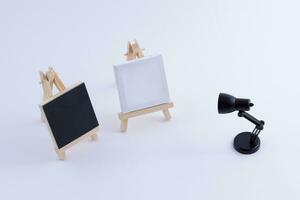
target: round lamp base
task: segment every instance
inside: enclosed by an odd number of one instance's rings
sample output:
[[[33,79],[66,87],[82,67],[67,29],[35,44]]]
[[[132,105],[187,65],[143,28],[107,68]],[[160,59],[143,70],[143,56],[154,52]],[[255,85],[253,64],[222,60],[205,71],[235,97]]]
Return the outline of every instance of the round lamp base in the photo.
[[[246,154],[250,154],[254,153],[259,150],[260,146],[260,140],[258,136],[255,141],[251,143],[251,139],[253,136],[251,132],[243,132],[239,134],[234,138],[234,145],[235,151],[236,149],[239,153]]]

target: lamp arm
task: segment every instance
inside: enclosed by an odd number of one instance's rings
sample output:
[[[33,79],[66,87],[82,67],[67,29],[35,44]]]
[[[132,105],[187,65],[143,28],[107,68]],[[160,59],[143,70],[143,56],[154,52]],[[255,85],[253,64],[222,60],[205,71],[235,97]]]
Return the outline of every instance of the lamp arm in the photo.
[[[256,139],[261,131],[262,130],[263,130],[265,122],[263,120],[259,120],[254,117],[248,113],[244,111],[239,111],[238,114],[239,117],[243,117],[245,118],[251,122],[256,125],[256,126],[252,132],[252,137],[250,141],[252,143],[254,143]]]
[[[264,125],[264,121],[260,120],[257,119],[248,113],[244,111],[239,111],[238,114],[239,117],[243,117],[245,118],[249,121],[256,125],[256,128],[260,130],[263,130]]]

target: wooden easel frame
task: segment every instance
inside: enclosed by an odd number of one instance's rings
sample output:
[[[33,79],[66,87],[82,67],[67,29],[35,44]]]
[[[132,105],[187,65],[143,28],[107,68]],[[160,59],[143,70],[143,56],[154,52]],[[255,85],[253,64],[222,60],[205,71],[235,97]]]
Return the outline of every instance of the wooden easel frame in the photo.
[[[129,61],[137,58],[141,58],[144,57],[143,51],[146,49],[141,49],[136,39],[132,42],[128,41],[127,48],[127,53],[124,54],[125,57],[126,55],[127,61]]]
[[[48,71],[46,73],[40,72],[41,83],[43,88],[43,102],[39,105],[42,115],[42,120],[47,126],[52,140],[55,147],[55,151],[57,154],[59,159],[61,160],[65,160],[66,156],[66,150],[70,148],[76,144],[89,137],[93,140],[97,140],[98,136],[98,132],[100,131],[100,127],[97,127],[84,134],[70,143],[59,149],[55,139],[52,131],[43,109],[43,106],[48,103],[76,87],[82,83],[80,82],[76,84],[75,84],[68,88],[66,88],[56,72],[55,72],[53,68],[49,67]],[[53,95],[52,89],[54,84],[57,88],[59,92],[57,94]]]
[[[58,75],[54,70],[52,67],[49,67],[47,71],[44,73],[41,71],[39,72],[40,76],[40,83],[42,84],[43,92],[43,96],[42,100],[45,101],[53,97],[53,85],[55,85],[58,91],[61,92],[65,90],[66,88],[64,84]],[[43,115],[41,115],[42,122],[45,122],[45,119]]]
[[[128,128],[128,119],[142,115],[160,111],[162,111],[164,116],[166,120],[170,120],[171,119],[171,115],[169,111],[169,109],[174,107],[174,105],[171,101],[170,103],[166,103],[146,108],[126,113],[120,112],[119,114],[119,118],[121,121],[121,130],[122,132],[126,132]],[[127,49],[127,53],[125,54],[127,61],[145,57],[143,53],[144,49],[141,49],[136,39],[132,42],[128,42]]]

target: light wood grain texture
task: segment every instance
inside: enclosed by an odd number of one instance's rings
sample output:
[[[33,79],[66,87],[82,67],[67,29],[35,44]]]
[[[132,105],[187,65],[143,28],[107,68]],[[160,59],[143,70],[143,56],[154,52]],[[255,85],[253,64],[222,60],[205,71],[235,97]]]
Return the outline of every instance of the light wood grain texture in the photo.
[[[91,140],[95,141],[96,139],[97,141],[98,137],[97,133],[91,135]]]
[[[174,105],[172,102],[170,103],[161,104],[159,105],[147,108],[134,111],[126,113],[119,113],[119,119],[121,120],[130,118],[135,117],[142,115],[159,111],[161,111],[174,107]]]
[[[121,130],[122,132],[126,132],[127,131],[128,123],[128,119],[131,118],[155,112],[162,111],[164,115],[166,120],[170,120],[171,119],[171,115],[169,111],[169,108],[173,108],[174,106],[175,105],[171,102],[172,103],[167,103],[147,108],[134,111],[126,113],[119,113],[119,118],[121,121]]]
[[[162,110],[166,120],[170,120],[171,119],[171,115],[169,111],[169,109],[164,109]]]
[[[40,75],[40,83],[42,84],[43,94],[42,100],[44,101],[52,97],[53,96],[52,93],[52,89],[51,84],[48,79],[46,75],[45,73],[44,75],[44,73],[40,71],[39,73]],[[44,115],[41,114],[41,118],[42,122],[45,122],[45,118]]]
[[[56,150],[59,160],[65,160],[66,156],[66,152],[61,150],[58,150],[57,152]]]
[[[45,101],[53,96],[53,85],[55,85],[58,90],[58,91],[62,91],[66,89],[65,86],[62,81],[58,75],[54,70],[52,67],[49,67],[47,71],[44,73],[41,71],[39,72],[40,76],[40,83],[42,84],[43,92],[43,96],[42,100]],[[41,115],[41,118],[42,122],[45,122],[45,119],[43,115]]]
[[[123,55],[125,55],[127,59],[127,61],[132,60],[137,58],[141,58],[144,57],[143,51],[145,50],[143,49],[141,49],[137,41],[138,40],[134,40],[133,42],[128,41],[127,48],[127,53]]]
[[[52,67],[49,67],[47,71],[44,73],[40,71],[39,73],[40,75],[41,82],[43,89],[43,101],[49,98],[53,95],[53,90],[52,92],[53,86],[54,84],[58,90],[58,91],[62,91],[66,89],[64,84],[57,73],[57,71],[56,73]]]
[[[126,132],[127,131],[128,123],[128,119],[122,119],[121,122],[121,130],[122,132]]]
[[[52,67],[49,67],[48,71],[52,74],[53,78],[52,82],[53,82],[58,90],[61,91],[65,90],[66,88],[64,84],[59,76],[57,72],[56,73]]]

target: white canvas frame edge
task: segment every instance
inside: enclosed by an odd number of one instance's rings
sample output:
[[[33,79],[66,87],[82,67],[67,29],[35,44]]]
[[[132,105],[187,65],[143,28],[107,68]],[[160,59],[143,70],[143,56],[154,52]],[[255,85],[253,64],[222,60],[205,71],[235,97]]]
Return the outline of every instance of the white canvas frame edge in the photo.
[[[114,69],[115,79],[116,81],[120,104],[122,112],[125,113],[151,107],[157,105],[159,105],[165,103],[171,103],[168,87],[164,65],[163,58],[161,54],[156,54],[154,55],[153,55],[129,61],[119,64],[113,65]],[[145,104],[141,104],[133,106],[129,106],[126,101],[123,84],[120,82],[121,80],[120,72],[121,74],[121,68],[125,65],[127,65],[134,62],[136,63],[151,59],[156,57],[160,59],[162,63],[162,67],[160,68],[161,80],[163,89],[165,92],[165,98],[163,98],[159,100]]]

